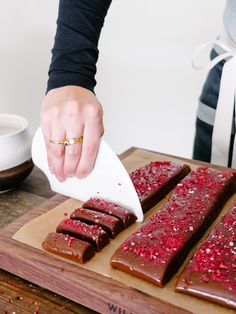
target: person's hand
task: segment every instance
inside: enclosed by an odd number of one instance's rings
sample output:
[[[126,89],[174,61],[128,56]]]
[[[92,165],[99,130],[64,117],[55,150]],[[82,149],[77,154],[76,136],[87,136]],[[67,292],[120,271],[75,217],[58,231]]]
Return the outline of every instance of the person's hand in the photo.
[[[94,94],[90,91],[84,88],[76,86],[67,86],[50,90],[47,94],[42,104],[41,117],[41,125],[46,145],[49,169],[57,177],[59,181],[64,181],[66,178],[75,176],[79,178],[87,176],[93,168],[101,138],[104,132],[103,123],[103,113],[101,105]],[[62,144],[56,144],[50,143],[50,139],[58,141],[62,141],[66,138],[79,138],[83,135],[83,142],[81,143],[65,146]]]

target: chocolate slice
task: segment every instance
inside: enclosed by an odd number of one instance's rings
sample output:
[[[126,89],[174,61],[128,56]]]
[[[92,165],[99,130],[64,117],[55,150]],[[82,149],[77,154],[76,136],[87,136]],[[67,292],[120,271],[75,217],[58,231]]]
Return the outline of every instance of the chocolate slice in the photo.
[[[177,185],[169,199],[160,210],[153,215],[146,224],[140,228],[123,243],[114,254],[111,259],[111,265],[114,267],[151,282],[162,287],[172,277],[184,260],[192,247],[199,239],[210,223],[215,218],[223,204],[226,198],[230,196],[234,191],[235,173],[215,171],[205,168],[199,168],[193,171]]]
[[[82,222],[70,219],[64,219],[64,220],[60,222],[58,226],[56,231],[59,233],[63,233],[86,241],[90,243],[95,247],[96,251],[101,251],[103,247],[105,247],[109,242],[109,238],[107,234],[100,226],[96,225],[88,225]]]
[[[52,232],[47,235],[42,245],[45,250],[52,253],[75,261],[80,263],[84,263],[86,262],[94,256],[95,252],[95,250],[93,246],[89,243],[75,238],[68,235],[61,234],[54,232]]]
[[[190,167],[187,165],[174,162],[164,161],[156,161],[148,164],[143,167],[137,169],[130,174],[131,179],[137,192],[144,213],[154,206],[170,192],[176,184],[190,172]]]
[[[215,227],[207,238],[200,246],[182,273],[176,285],[176,291],[185,293],[216,302],[217,303],[230,307],[236,310],[236,202],[229,212],[224,216],[219,224]]]
[[[135,222],[137,218],[132,212],[121,206],[112,202],[108,201],[98,198],[91,198],[83,204],[83,208],[92,209],[99,212],[107,214],[111,216],[113,216],[121,220],[125,229],[126,228]]]
[[[97,224],[105,230],[111,238],[115,238],[123,229],[123,224],[118,218],[102,213],[90,209],[82,208],[78,208],[71,214],[70,218],[73,219],[81,221],[91,225]]]

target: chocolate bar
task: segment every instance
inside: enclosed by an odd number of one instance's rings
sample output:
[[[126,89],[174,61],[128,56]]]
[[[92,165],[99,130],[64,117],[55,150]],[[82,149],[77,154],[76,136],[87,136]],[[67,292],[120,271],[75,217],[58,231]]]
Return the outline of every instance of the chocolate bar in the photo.
[[[104,213],[108,215],[113,216],[119,219],[123,223],[123,227],[126,228],[135,222],[137,218],[132,212],[121,206],[112,202],[108,201],[98,198],[91,198],[83,204],[83,208],[92,209],[99,212]]]
[[[90,225],[92,224],[92,225],[96,224],[106,231],[111,238],[115,238],[123,229],[123,224],[118,218],[96,211],[90,209],[82,208],[78,208],[71,214],[70,218],[84,222]]]
[[[190,171],[190,167],[187,165],[174,162],[166,161],[156,161],[148,164],[143,167],[137,169],[130,174],[130,176],[135,188],[142,206],[143,212],[146,212],[155,205],[167,195],[179,181],[187,175]]]
[[[203,233],[218,213],[226,198],[230,196],[234,191],[235,173],[229,172],[214,171],[206,168],[199,168],[193,171],[177,185],[168,201],[165,203],[161,209],[151,216],[146,225],[142,226],[121,245],[114,254],[111,259],[111,265],[114,267],[151,282],[161,287],[171,278],[178,269],[195,243],[199,240]]]
[[[45,250],[52,253],[75,261],[80,263],[84,263],[86,262],[94,256],[95,252],[95,250],[93,246],[89,243],[75,238],[68,235],[66,235],[54,232],[52,232],[47,235],[42,245]]]
[[[176,291],[186,293],[218,303],[232,308],[236,310],[236,202],[228,213],[223,217],[219,224],[215,227],[207,238],[200,246],[182,273],[176,285]]]
[[[63,219],[65,220],[61,221],[57,227],[56,231],[59,233],[67,234],[74,237],[84,240],[90,243],[95,247],[96,251],[101,251],[103,247],[105,247],[109,242],[109,238],[107,234],[100,226],[96,225],[88,225],[82,222],[70,219]]]

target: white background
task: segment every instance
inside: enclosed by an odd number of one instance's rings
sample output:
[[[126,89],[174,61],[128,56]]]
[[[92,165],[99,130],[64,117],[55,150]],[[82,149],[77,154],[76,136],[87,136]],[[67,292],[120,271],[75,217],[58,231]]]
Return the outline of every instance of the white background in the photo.
[[[176,1],[152,0],[114,0],[108,14],[99,44],[100,54],[98,68],[96,93],[103,105],[104,110],[105,134],[105,139],[118,153],[132,146],[139,146],[161,152],[180,156],[191,157],[194,132],[195,117],[198,98],[206,73],[194,71],[191,67],[191,58],[195,49],[199,44],[214,39],[219,33],[222,27],[222,16],[225,0],[180,0]],[[48,68],[55,30],[58,6],[58,0],[0,0],[0,112],[20,114],[28,119],[32,132],[38,127],[40,107],[45,92]]]

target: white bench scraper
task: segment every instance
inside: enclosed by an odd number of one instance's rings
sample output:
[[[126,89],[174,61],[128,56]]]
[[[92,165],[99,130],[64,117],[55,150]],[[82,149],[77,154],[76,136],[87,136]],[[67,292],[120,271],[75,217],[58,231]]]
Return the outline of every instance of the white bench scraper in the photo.
[[[77,199],[83,202],[87,201],[91,197],[99,197],[122,205],[132,211],[137,217],[137,221],[143,221],[143,214],[140,202],[130,177],[123,165],[117,156],[103,139],[101,141],[98,153],[94,168],[90,174],[85,179],[69,178],[63,182],[59,182],[54,175],[53,176],[48,168],[46,147],[41,128],[38,128],[34,137],[32,145],[32,158],[36,166],[37,166],[44,172],[48,179],[52,190],[63,195]]]

